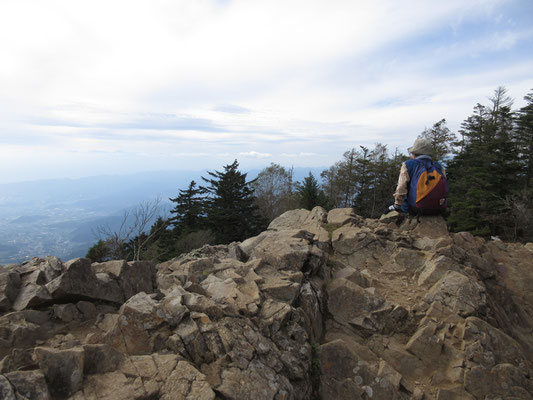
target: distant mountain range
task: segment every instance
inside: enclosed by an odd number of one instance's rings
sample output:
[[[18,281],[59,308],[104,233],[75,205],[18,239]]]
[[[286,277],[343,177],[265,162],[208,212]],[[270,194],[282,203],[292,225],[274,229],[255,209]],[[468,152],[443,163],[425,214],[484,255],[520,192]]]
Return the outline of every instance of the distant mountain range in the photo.
[[[180,189],[186,189],[192,179],[201,184],[201,176],[206,176],[207,171],[180,171],[169,171],[145,172],[126,175],[110,175],[71,179],[40,180],[16,183],[0,184],[0,264],[20,263],[33,256],[53,255],[66,260],[83,256],[97,239],[93,231],[99,226],[108,225],[112,227],[119,223],[125,210],[137,205],[141,202],[159,197],[166,203],[169,197],[176,197]],[[294,168],[294,181],[300,181],[311,172],[319,179],[319,174],[324,168]],[[261,170],[247,171],[249,179],[254,179]]]

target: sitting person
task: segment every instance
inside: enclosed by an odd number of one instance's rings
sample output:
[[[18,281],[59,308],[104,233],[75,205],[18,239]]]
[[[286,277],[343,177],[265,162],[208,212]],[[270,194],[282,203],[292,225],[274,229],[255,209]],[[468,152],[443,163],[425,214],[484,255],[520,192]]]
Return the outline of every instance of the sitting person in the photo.
[[[443,214],[446,209],[446,200],[448,192],[448,187],[444,168],[437,162],[432,160],[433,152],[433,148],[430,141],[419,137],[408,150],[411,158],[402,164],[396,190],[394,194],[395,203],[388,208],[388,212],[395,210],[401,212],[415,214]]]

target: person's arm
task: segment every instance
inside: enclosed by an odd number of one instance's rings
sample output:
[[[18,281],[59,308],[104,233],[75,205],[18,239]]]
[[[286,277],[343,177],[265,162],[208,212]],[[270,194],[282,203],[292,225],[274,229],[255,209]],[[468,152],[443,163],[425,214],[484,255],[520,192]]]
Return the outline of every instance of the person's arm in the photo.
[[[397,206],[401,206],[405,197],[408,192],[408,184],[410,180],[406,164],[402,162],[402,164],[395,193],[394,192],[395,204]]]

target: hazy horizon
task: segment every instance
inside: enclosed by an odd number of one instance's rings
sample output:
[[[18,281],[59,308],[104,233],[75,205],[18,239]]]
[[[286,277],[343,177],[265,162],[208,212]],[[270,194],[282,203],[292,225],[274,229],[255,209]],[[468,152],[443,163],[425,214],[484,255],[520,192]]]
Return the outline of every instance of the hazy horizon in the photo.
[[[124,211],[133,208],[146,201],[161,200],[162,212],[171,204],[168,199],[178,196],[180,189],[185,190],[192,179],[202,184],[201,178],[206,170],[191,171],[183,170],[167,171],[169,170],[136,173],[93,176],[74,179],[70,178],[38,180],[0,185],[1,190],[0,197],[0,265],[22,262],[36,256],[54,255],[66,260],[73,258],[84,256],[97,239],[93,232],[98,226],[119,225]],[[295,181],[301,181],[311,170],[317,178],[322,169],[302,168],[294,168]],[[253,180],[260,169],[244,171],[249,173],[249,178]]]

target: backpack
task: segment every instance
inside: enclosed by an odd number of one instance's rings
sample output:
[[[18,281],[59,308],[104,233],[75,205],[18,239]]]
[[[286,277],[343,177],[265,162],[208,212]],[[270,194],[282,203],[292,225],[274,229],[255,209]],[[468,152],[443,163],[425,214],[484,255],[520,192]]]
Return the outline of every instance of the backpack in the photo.
[[[421,215],[444,214],[446,210],[448,191],[448,183],[440,165],[430,159],[415,159],[417,164],[411,177],[408,195],[408,201],[409,211],[414,214]]]

